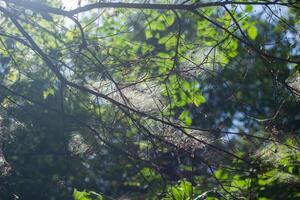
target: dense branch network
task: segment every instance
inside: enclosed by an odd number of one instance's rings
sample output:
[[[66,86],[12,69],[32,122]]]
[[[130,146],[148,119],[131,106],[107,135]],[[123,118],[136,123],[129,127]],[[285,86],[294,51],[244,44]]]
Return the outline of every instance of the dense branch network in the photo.
[[[168,129],[170,133],[175,135],[179,133],[180,137],[194,141],[196,148],[202,146],[198,149],[208,149],[213,152],[228,156],[243,162],[254,169],[259,170],[259,165],[247,158],[241,156],[219,144],[219,142],[224,135],[228,136],[233,135],[266,142],[272,142],[281,144],[281,141],[267,136],[263,136],[241,132],[228,131],[221,128],[200,128],[196,126],[185,125],[171,118],[171,113],[168,117],[163,106],[159,105],[161,102],[154,102],[156,113],[150,113],[140,108],[132,103],[126,91],[136,85],[146,82],[147,79],[154,80],[159,80],[166,84],[171,79],[172,75],[184,76],[186,74],[191,75],[194,69],[200,69],[214,78],[219,81],[213,70],[205,69],[205,64],[212,62],[213,67],[218,64],[213,57],[217,48],[229,40],[229,38],[236,40],[247,47],[250,53],[256,54],[266,66],[268,73],[275,76],[269,65],[279,62],[299,65],[300,61],[267,53],[255,44],[247,35],[241,27],[239,20],[229,8],[233,6],[244,6],[248,5],[269,7],[267,6],[284,6],[299,9],[297,1],[290,1],[286,3],[279,1],[257,1],[253,2],[235,1],[219,1],[204,3],[174,4],[138,3],[106,2],[100,2],[83,6],[69,11],[62,8],[52,7],[41,3],[22,0],[1,0],[0,12],[12,22],[17,30],[13,35],[0,29],[0,36],[4,38],[9,38],[31,49],[35,54],[39,56],[61,84],[65,86],[70,90],[77,90],[98,100],[99,98],[108,102],[116,107],[124,116],[142,132],[143,137],[147,138],[153,147],[155,154],[156,141],[168,146],[176,151],[183,151],[193,156],[196,149],[185,147],[186,143],[175,142],[163,136],[156,134],[152,124]],[[173,36],[176,40],[172,59],[172,66],[168,73],[159,75],[142,78],[130,84],[124,85],[120,84],[108,70],[103,72],[103,76],[110,81],[114,88],[113,93],[117,93],[118,97],[89,86],[83,83],[89,81],[84,78],[80,81],[69,79],[68,73],[62,72],[61,65],[68,69],[72,70],[72,67],[67,64],[54,59],[30,33],[24,24],[30,20],[19,17],[24,10],[29,10],[34,13],[38,13],[44,16],[56,15],[71,19],[79,30],[80,36],[79,44],[76,45],[77,55],[78,59],[85,57],[92,62],[95,69],[99,70],[107,68],[103,63],[105,59],[98,59],[99,56],[92,50],[94,46],[81,22],[77,17],[78,14],[85,13],[98,9],[106,9],[104,8],[149,10],[170,11],[175,15],[176,25],[177,28]],[[190,13],[202,20],[209,22],[212,26],[226,33],[226,37],[215,44],[207,53],[200,63],[196,63],[183,55],[180,49],[184,47],[182,40],[184,31],[182,25],[184,18],[181,12]],[[110,148],[115,149],[132,160],[138,160],[160,171],[161,167],[154,162],[114,145],[97,127],[82,121],[64,111],[59,110],[52,108],[25,95],[19,93],[1,83],[0,87],[11,95],[16,96],[49,110],[63,115],[91,131],[100,143],[102,142]],[[227,13],[232,20],[231,24],[225,25],[205,14],[202,10],[207,8],[218,8]],[[184,60],[190,62],[194,62],[194,67],[189,69],[179,69],[179,60]],[[197,157],[203,165],[208,167],[213,175],[213,162],[209,162],[201,157]],[[218,135],[222,135],[211,140],[204,138],[205,134]],[[166,98],[169,104],[173,104],[168,87]],[[284,80],[275,80],[285,87],[289,87]],[[231,197],[235,197],[223,187],[221,182],[216,178],[218,182]],[[287,147],[299,150],[299,148],[285,143]],[[151,55],[142,61],[151,60]],[[137,90],[132,94],[138,94]],[[53,22],[51,18],[47,21]],[[110,57],[108,48],[108,58]],[[200,173],[195,170],[195,174]],[[74,49],[69,48],[70,52]],[[152,97],[153,93],[148,96]],[[123,66],[127,66],[126,62]],[[138,63],[139,61],[132,62]]]

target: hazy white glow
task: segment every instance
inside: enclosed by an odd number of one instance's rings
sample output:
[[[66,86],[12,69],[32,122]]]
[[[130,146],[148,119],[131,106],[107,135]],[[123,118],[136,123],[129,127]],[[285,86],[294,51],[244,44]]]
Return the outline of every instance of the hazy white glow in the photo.
[[[82,6],[86,5],[88,2],[88,0],[61,0],[61,1],[67,11],[68,10],[74,9],[78,7],[79,7],[79,3],[81,7]]]

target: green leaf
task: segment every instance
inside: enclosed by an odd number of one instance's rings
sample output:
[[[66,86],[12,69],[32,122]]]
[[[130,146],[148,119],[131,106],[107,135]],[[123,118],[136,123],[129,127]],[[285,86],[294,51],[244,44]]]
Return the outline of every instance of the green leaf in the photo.
[[[189,126],[192,124],[192,119],[188,116],[185,120],[185,124]]]
[[[253,25],[254,26],[250,26],[247,31],[249,37],[253,40],[255,40],[257,36],[257,30],[255,26]]]
[[[76,189],[74,189],[73,194],[73,196],[74,200],[90,200],[89,196],[88,198],[89,193],[85,191],[79,191]]]
[[[177,185],[169,187],[168,189],[167,196],[162,200],[192,200],[193,198],[192,188],[192,184],[189,182],[185,180],[181,181]]]
[[[8,79],[11,83],[15,83],[17,81],[19,73],[15,70],[11,70],[8,75],[7,77],[7,81]]]
[[[50,95],[54,95],[55,91],[52,87],[50,87],[43,91],[43,95],[42,93],[44,99],[45,99]]]
[[[74,36],[74,33],[72,31],[68,31],[65,36],[66,36],[67,40],[69,40],[69,41],[73,40]]]
[[[253,10],[253,6],[249,5],[246,5],[245,10],[245,11],[249,13]]]
[[[173,24],[175,20],[175,19],[174,15],[169,15],[165,17],[165,19],[167,23],[169,26]]]
[[[170,36],[168,35],[165,36],[160,38],[158,41],[159,44],[165,44],[170,38]],[[172,37],[172,36],[171,35],[171,37]]]
[[[206,102],[206,100],[204,96],[200,94],[198,94],[194,96],[193,101],[194,105],[198,106],[197,107],[201,105],[201,104]]]
[[[182,86],[185,90],[186,91],[190,91],[191,87],[189,82],[185,81],[184,81],[182,85]]]
[[[79,191],[76,189],[74,189],[73,194],[73,196],[74,200],[103,200],[103,199],[102,195],[99,194],[93,191],[88,192],[84,190],[83,191]]]
[[[155,30],[161,31],[165,29],[165,27],[163,23],[161,22],[163,21],[156,21],[156,23],[152,23],[151,26],[152,29]]]
[[[153,37],[152,31],[151,30],[147,30],[146,29],[145,34],[146,39],[149,39]]]
[[[294,170],[294,166],[289,166],[288,168],[288,172],[291,174],[293,174]]]
[[[192,120],[190,116],[190,112],[186,110],[184,111],[179,115],[179,119],[183,121],[186,125],[191,125],[192,124]]]

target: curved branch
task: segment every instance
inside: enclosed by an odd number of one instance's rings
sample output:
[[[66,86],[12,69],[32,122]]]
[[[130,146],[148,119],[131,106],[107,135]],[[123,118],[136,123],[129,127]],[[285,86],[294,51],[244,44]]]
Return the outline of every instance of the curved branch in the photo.
[[[191,4],[168,4],[146,3],[134,3],[112,2],[102,2],[100,1],[96,3],[90,4],[68,11],[59,8],[51,7],[47,5],[40,3],[27,0],[1,0],[7,3],[12,3],[18,6],[21,6],[28,9],[33,10],[36,12],[52,13],[52,14],[68,16],[73,16],[77,14],[89,11],[94,9],[105,8],[122,8],[137,9],[160,10],[179,10],[190,11],[202,8],[212,7],[216,7],[230,5],[274,5],[289,6],[293,6],[297,8],[297,2],[292,2],[284,3],[276,1],[272,2],[246,2],[224,1],[219,1],[203,3],[199,2]]]

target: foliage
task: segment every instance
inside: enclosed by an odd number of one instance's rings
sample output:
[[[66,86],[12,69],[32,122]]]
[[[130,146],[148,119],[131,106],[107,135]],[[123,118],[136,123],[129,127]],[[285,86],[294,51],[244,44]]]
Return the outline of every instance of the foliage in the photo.
[[[192,184],[189,182],[185,180],[181,181],[175,186],[171,186],[166,190],[168,190],[167,193],[166,197],[162,199],[169,200],[188,200],[193,199],[193,197]]]
[[[91,191],[88,192],[84,191],[78,191],[75,189],[74,188],[73,195],[74,200],[103,200],[102,196],[99,194],[95,192]]]
[[[78,1],[69,9],[64,1],[0,0],[0,197],[6,199],[166,199],[300,199],[299,167],[300,163],[299,142],[300,127],[299,82],[299,42],[300,14],[297,1],[166,1],[162,0],[145,2],[135,1],[112,2]],[[76,188],[87,189],[80,192]]]

